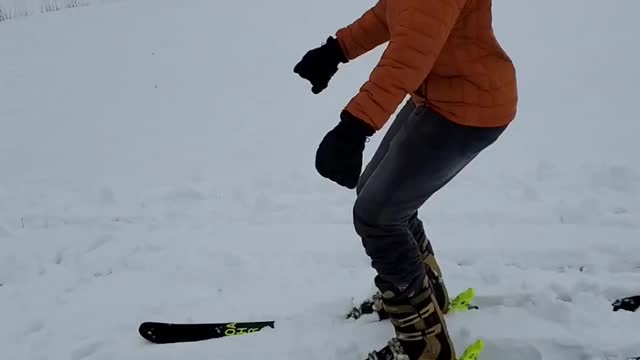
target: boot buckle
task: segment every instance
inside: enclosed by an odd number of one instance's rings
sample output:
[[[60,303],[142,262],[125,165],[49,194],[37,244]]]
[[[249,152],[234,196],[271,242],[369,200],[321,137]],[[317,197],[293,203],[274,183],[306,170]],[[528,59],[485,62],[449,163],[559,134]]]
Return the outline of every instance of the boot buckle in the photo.
[[[397,338],[394,338],[389,341],[387,346],[380,351],[370,353],[367,360],[410,360],[408,355],[404,351],[402,346]]]
[[[398,338],[394,338],[390,340],[388,344],[394,356],[393,360],[409,360],[409,356],[405,353],[403,348]]]

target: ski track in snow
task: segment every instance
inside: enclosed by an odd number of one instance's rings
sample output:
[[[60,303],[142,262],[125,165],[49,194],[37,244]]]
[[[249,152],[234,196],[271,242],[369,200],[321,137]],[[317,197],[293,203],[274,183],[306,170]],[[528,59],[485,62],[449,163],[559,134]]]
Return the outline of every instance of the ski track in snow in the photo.
[[[316,144],[337,119],[339,109],[367,77],[375,55],[342,69],[325,95],[311,98],[305,83],[290,74],[296,60],[327,33],[358,16],[369,4],[284,2],[281,22],[262,15],[274,13],[274,4],[229,2],[222,12],[209,1],[125,0],[0,23],[1,67],[6,70],[0,82],[0,170],[0,342],[0,359],[42,360],[185,359],[193,360],[284,359],[360,360],[393,336],[391,325],[367,317],[353,321],[342,318],[352,306],[373,293],[373,271],[350,222],[354,193],[339,188],[315,175],[312,162]],[[458,352],[479,337],[488,345],[480,360],[618,360],[640,355],[639,313],[613,312],[610,305],[616,298],[640,294],[640,166],[628,155],[638,153],[634,91],[639,83],[635,50],[607,40],[632,43],[640,1],[622,0],[613,8],[573,0],[564,4],[496,2],[496,26],[519,67],[522,99],[519,119],[502,139],[420,210],[452,295],[474,286],[480,310],[448,316],[448,324]],[[276,320],[276,327],[254,335],[197,343],[156,346],[145,343],[136,332],[142,321],[197,322]],[[599,49],[584,44],[576,9],[617,21],[588,22]],[[238,19],[261,26],[262,32],[236,31]],[[612,70],[603,77],[590,68],[604,64]],[[371,157],[380,136],[368,143],[366,157]],[[619,96],[601,90],[627,87]],[[619,54],[613,68],[607,55]],[[616,120],[615,132],[604,118]],[[554,17],[542,10],[553,5]],[[578,24],[568,30],[567,18]]]

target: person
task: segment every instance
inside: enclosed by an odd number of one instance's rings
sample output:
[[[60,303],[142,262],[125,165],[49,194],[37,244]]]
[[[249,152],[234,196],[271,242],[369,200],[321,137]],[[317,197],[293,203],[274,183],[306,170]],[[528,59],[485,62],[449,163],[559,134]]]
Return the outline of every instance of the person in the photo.
[[[325,90],[341,64],[345,64],[387,42],[387,46],[369,78],[341,112],[338,124],[324,136],[316,151],[315,166],[320,175],[348,189],[356,189],[357,196],[353,209],[354,227],[376,272],[375,283],[380,292],[383,309],[388,314],[396,335],[389,343],[395,358],[415,360],[455,360],[456,355],[444,318],[448,305],[448,294],[430,241],[418,216],[418,209],[435,193],[445,186],[485,149],[496,141],[516,117],[518,99],[515,65],[496,39],[492,26],[492,0],[380,0],[355,21],[340,29],[322,45],[307,52],[294,67],[294,72],[311,83],[311,93],[318,94]],[[408,96],[366,168],[362,171],[364,147],[368,139],[382,129]]]

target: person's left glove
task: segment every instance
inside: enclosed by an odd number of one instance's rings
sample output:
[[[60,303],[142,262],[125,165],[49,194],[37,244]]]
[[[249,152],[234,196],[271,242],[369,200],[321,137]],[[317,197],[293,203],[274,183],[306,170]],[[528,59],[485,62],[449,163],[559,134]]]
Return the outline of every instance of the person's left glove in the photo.
[[[352,189],[356,188],[362,170],[363,158],[363,153],[367,139],[375,133],[375,129],[363,121],[357,118],[345,110],[340,114],[341,120],[337,126],[327,133],[317,149],[315,165],[317,170],[320,175],[333,181],[342,186]]]
[[[311,83],[312,87],[312,92],[316,95],[328,87],[329,82],[338,70],[338,64],[348,62],[341,48],[337,39],[329,37],[324,45],[308,51],[294,68],[294,72]]]

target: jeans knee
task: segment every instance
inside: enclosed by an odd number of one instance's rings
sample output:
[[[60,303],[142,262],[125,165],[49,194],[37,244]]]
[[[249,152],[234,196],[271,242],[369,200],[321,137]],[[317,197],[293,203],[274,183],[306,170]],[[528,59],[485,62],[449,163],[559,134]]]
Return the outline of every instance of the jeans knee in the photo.
[[[353,209],[353,222],[355,230],[358,235],[364,239],[368,237],[371,233],[375,231],[377,220],[376,212],[375,207],[371,206],[364,198],[358,197],[355,202]]]
[[[353,221],[355,230],[358,235],[364,239],[383,236],[403,228],[402,220],[397,219],[382,205],[362,197],[358,197],[353,208]]]
[[[361,238],[365,238],[369,231],[371,221],[368,218],[366,213],[358,201],[356,200],[353,210],[352,217],[353,215],[353,223],[355,231]]]

